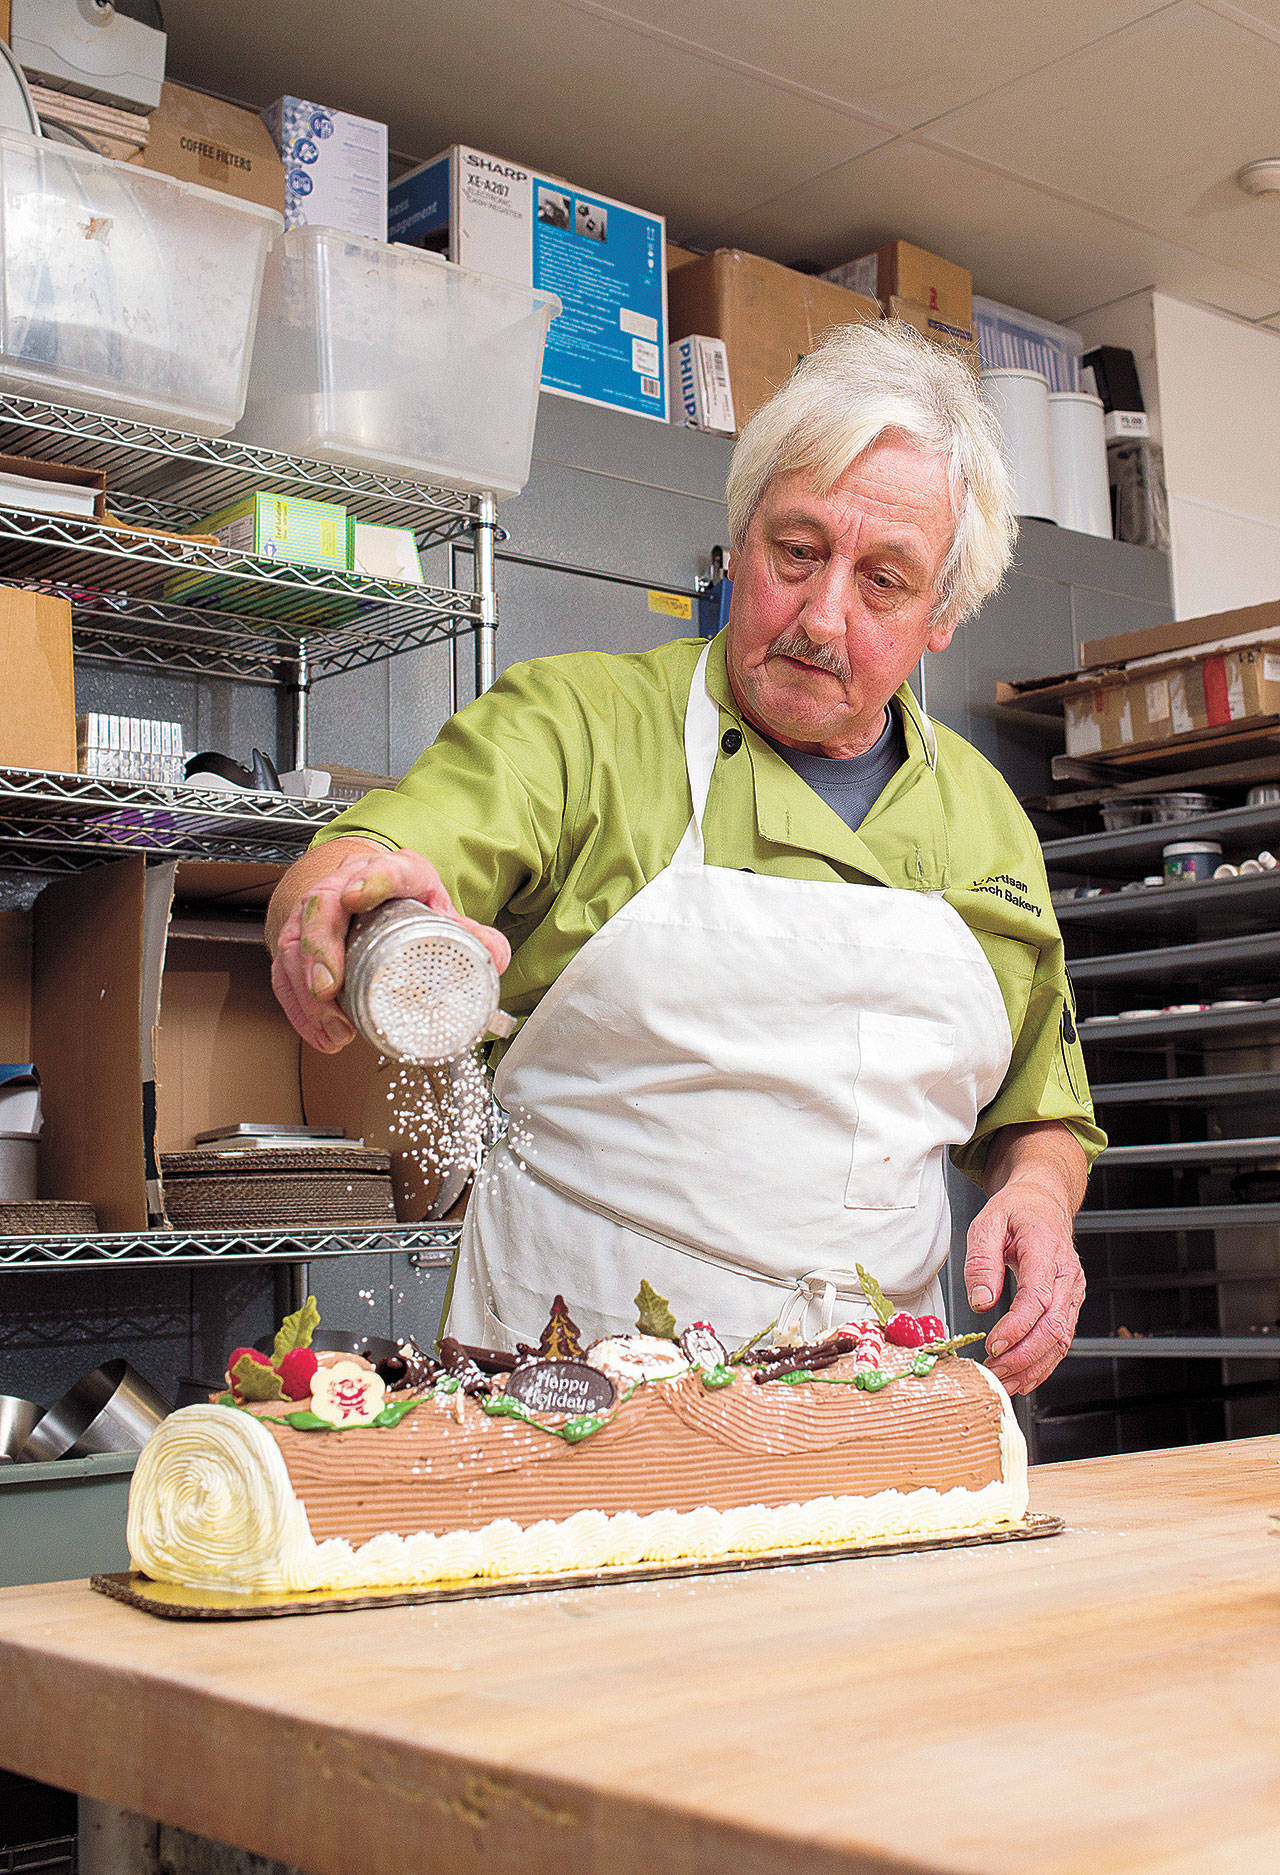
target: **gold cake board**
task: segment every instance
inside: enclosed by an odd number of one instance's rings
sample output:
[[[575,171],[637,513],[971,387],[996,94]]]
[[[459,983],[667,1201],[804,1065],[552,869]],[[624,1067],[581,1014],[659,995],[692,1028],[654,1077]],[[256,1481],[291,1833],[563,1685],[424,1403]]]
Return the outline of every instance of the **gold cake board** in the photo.
[[[573,1589],[848,1560],[854,1558],[970,1547],[1053,1536],[1066,1529],[1060,1517],[1030,1514],[1023,1522],[991,1531],[788,1550],[701,1560],[686,1557],[663,1563],[606,1566],[591,1571],[504,1578],[471,1578],[416,1588],[401,1586],[379,1590],[323,1590],[235,1593],[204,1590],[152,1581],[137,1571],[94,1574],[89,1585],[102,1594],[161,1618],[196,1620],[248,1619],[345,1611],[418,1603],[432,1603]]]

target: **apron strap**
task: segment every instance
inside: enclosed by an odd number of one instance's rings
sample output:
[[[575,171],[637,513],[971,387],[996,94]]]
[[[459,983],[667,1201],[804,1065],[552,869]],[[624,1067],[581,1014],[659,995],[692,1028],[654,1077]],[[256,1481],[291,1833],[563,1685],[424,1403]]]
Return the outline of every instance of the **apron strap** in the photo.
[[[685,715],[683,736],[686,765],[692,804],[691,819],[671,862],[700,868],[704,862],[702,823],[719,746],[719,709],[706,690],[705,677],[710,647],[709,643],[701,653],[693,674]]]

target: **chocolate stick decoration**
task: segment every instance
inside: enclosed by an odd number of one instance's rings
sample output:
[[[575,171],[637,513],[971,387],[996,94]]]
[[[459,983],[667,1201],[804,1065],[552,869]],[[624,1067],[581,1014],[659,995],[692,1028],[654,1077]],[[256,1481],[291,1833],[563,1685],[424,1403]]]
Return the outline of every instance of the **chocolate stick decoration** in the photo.
[[[464,1394],[471,1396],[491,1393],[491,1381],[481,1370],[459,1342],[454,1337],[445,1337],[440,1344],[441,1359],[446,1372],[459,1380]]]
[[[758,1368],[753,1374],[753,1380],[758,1384],[783,1379],[795,1372],[816,1372],[832,1365],[842,1356],[839,1350],[834,1349],[818,1354],[804,1354],[804,1350],[791,1350],[792,1358],[782,1366],[773,1365],[767,1368]],[[794,1358],[798,1352],[805,1357],[799,1359]]]
[[[818,1360],[826,1361],[854,1351],[857,1344],[854,1336],[841,1334],[833,1338],[786,1348],[774,1348],[750,1358],[750,1365],[765,1368],[784,1366],[789,1370],[802,1366],[812,1366]]]

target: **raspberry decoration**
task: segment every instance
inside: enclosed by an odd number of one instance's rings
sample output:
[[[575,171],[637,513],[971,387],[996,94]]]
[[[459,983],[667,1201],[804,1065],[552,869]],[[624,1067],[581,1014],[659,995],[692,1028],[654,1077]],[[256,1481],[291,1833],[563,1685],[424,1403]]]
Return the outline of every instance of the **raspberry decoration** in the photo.
[[[926,1344],[944,1341],[947,1337],[946,1325],[943,1320],[935,1315],[923,1315],[917,1318],[926,1338]]]
[[[297,1347],[286,1353],[278,1363],[278,1371],[286,1396],[292,1400],[304,1400],[310,1397],[314,1378],[318,1365],[316,1353],[309,1347]]]
[[[904,1348],[922,1348],[931,1337],[926,1332],[922,1323],[914,1316],[904,1312],[899,1312],[891,1317],[884,1327],[885,1340],[892,1345]]]
[[[319,1324],[319,1313],[314,1297],[308,1296],[301,1309],[287,1316],[275,1336],[271,1356],[247,1346],[234,1349],[227,1366],[227,1381],[234,1403],[242,1405],[252,1402],[260,1403],[283,1399],[304,1400],[309,1397],[318,1360],[310,1345],[314,1330]]]

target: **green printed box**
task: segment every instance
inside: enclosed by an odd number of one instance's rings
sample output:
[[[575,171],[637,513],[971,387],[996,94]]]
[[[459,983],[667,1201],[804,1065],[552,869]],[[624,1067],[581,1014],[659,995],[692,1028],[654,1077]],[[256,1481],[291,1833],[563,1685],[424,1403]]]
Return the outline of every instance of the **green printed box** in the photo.
[[[352,564],[353,521],[344,505],[278,494],[257,492],[249,495],[208,517],[195,532],[214,535],[224,549],[273,562],[348,572]],[[165,584],[165,597],[178,601],[215,600],[231,610],[275,613],[283,610],[296,611],[298,596],[285,590],[249,583],[220,574],[192,572],[177,574]]]

